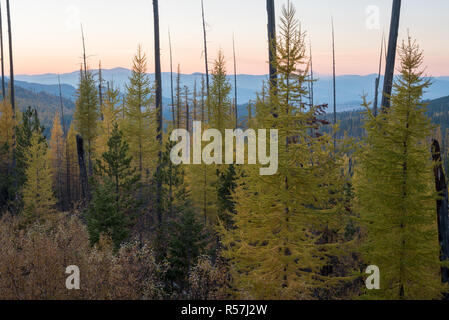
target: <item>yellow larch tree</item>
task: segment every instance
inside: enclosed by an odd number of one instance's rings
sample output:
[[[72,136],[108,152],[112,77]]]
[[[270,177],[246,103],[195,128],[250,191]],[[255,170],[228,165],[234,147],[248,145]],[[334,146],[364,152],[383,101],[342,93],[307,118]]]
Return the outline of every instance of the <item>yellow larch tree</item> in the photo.
[[[53,124],[51,132],[50,144],[50,151],[49,155],[51,167],[52,168],[53,184],[55,192],[60,203],[63,203],[64,199],[65,188],[65,177],[66,167],[65,156],[66,152],[64,135],[61,124],[61,120],[58,112],[56,112],[54,117]]]
[[[277,72],[277,82],[270,91],[266,101],[257,101],[256,109],[255,129],[278,129],[278,171],[272,175],[261,175],[260,165],[244,165],[244,176],[239,179],[234,196],[236,214],[233,218],[234,227],[222,230],[223,255],[229,262],[235,287],[240,289],[237,296],[258,299],[311,299],[338,282],[338,276],[325,270],[343,252],[340,241],[330,239],[329,235],[341,240],[345,231],[346,211],[341,200],[344,180],[341,171],[342,163],[333,151],[332,137],[328,135],[311,135],[310,130],[317,115],[317,108],[307,108],[303,101],[307,99],[308,60],[306,56],[305,35],[296,19],[294,6],[290,2],[282,11],[280,35],[276,43],[277,54],[275,61]]]
[[[42,138],[40,133],[34,133],[31,139],[31,145],[26,156],[26,168],[25,172],[26,178],[26,182],[22,189],[24,207],[22,215],[23,221],[26,225],[32,223],[46,219],[50,215],[55,212],[56,199],[55,199],[52,186],[52,170],[50,164],[47,144],[46,140]]]
[[[11,160],[12,155],[12,151],[15,127],[17,122],[14,119],[13,115],[13,111],[10,103],[5,100],[0,103],[0,150],[3,150],[0,154],[2,157],[0,160],[2,165],[8,165]]]
[[[126,93],[125,116],[123,123],[123,131],[130,148],[130,154],[133,158],[133,166],[137,167],[142,180],[142,188],[149,183],[150,178],[154,175],[157,163],[157,156],[158,148],[156,140],[156,127],[154,102],[154,89],[151,85],[150,80],[147,74],[147,58],[140,45],[137,52],[133,60],[133,65],[132,74],[126,87],[127,93]]]
[[[99,137],[98,135],[96,146],[98,154],[101,155],[107,150],[107,143],[111,135],[115,123],[120,125],[119,116],[121,107],[120,92],[118,88],[114,87],[114,82],[108,84],[105,99],[101,108],[102,119],[99,125]]]

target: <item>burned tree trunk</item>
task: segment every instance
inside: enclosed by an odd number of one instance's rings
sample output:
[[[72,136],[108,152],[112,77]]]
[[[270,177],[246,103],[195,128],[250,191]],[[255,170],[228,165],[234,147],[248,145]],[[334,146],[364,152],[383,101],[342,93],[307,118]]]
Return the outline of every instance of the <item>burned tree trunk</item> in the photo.
[[[335,48],[335,40],[334,23],[332,18],[332,42],[333,62],[333,125],[336,126],[337,122],[337,111],[336,86],[336,69]],[[334,152],[336,151],[336,133],[334,128],[333,136]]]
[[[207,43],[206,23],[205,22],[204,6],[203,1],[203,0],[201,0],[202,12],[203,31],[204,41],[204,50],[206,75],[206,79],[207,95],[209,97],[210,90],[209,79],[208,58]]]
[[[378,100],[380,81],[381,76],[382,60],[383,56],[384,40],[384,36],[383,34],[382,39],[380,55],[379,67],[378,76],[375,81],[375,94],[374,99],[373,110],[374,116],[377,116],[378,112]]]
[[[432,158],[435,163],[434,172],[436,189],[440,197],[437,201],[437,216],[440,247],[440,260],[446,263],[449,258],[449,225],[448,188],[442,162],[441,151],[439,142],[437,140],[433,140],[432,147]],[[442,283],[449,283],[449,269],[446,267],[442,267],[441,271]]]
[[[159,146],[158,156],[156,201],[157,207],[157,213],[159,228],[161,228],[162,224],[162,180],[161,176],[162,156],[162,137],[163,123],[162,100],[162,89],[161,70],[160,47],[159,17],[158,0],[153,0],[154,29],[155,53],[155,69],[156,91],[156,100],[157,134],[157,139]]]
[[[277,72],[275,64],[276,52],[276,28],[275,9],[274,0],[267,0],[267,4],[268,26],[268,31],[269,53],[269,61],[270,67],[269,65],[270,81],[270,88],[273,89],[276,87],[277,77]]]
[[[101,60],[99,63],[99,100],[100,108],[101,118],[102,122],[104,120],[103,109],[103,84],[102,71]]]
[[[77,134],[76,138],[78,161],[80,171],[81,189],[82,199],[84,206],[88,203],[90,199],[90,195],[88,179],[87,170],[85,161],[84,142],[81,136]]]
[[[401,6],[401,0],[393,0],[392,16],[391,19],[389,41],[387,58],[385,75],[384,82],[383,95],[381,107],[385,113],[391,106],[390,97],[392,92],[395,63],[396,56],[399,27]]]
[[[237,78],[237,71],[236,58],[235,43],[234,34],[233,37],[233,50],[234,70],[234,97],[235,117],[235,128],[238,128],[238,105]]]
[[[13,61],[12,33],[11,25],[10,4],[9,0],[5,3],[7,4],[7,15],[8,25],[9,47],[10,69],[10,97],[13,114],[13,120],[15,121],[16,117],[15,102],[15,91]],[[18,181],[16,167],[16,140],[15,133],[13,133],[13,144],[12,148],[13,150],[12,169],[14,173],[14,186],[16,190],[18,187]]]
[[[8,26],[9,46],[10,71],[10,89],[11,91],[10,96],[12,108],[14,113],[15,113],[15,94],[14,75],[14,71],[13,67],[14,67],[13,61],[13,57],[12,36],[11,21],[10,8],[10,4],[9,0],[7,0],[7,12]]]
[[[3,25],[2,16],[1,3],[0,5],[0,46],[1,62],[1,66],[2,86],[2,93],[3,101],[6,97],[6,89],[5,83],[4,60],[4,55],[3,36]]]
[[[172,111],[172,116],[173,126],[175,127],[176,120],[175,117],[175,109],[174,94],[174,90],[173,71],[172,46],[171,39],[171,35],[169,30],[168,34],[169,38],[169,43],[170,63],[170,73],[171,87],[171,91]]]

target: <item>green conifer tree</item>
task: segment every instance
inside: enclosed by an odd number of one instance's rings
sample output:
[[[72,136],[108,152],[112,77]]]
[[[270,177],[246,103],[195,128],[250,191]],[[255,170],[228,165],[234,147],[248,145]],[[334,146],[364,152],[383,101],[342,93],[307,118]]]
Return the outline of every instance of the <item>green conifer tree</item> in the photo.
[[[312,137],[309,133],[319,110],[315,107],[306,108],[304,103],[307,99],[308,60],[306,56],[305,35],[300,29],[292,3],[282,9],[280,36],[277,40],[277,54],[274,61],[277,72],[277,86],[270,89],[268,96],[260,95],[256,104],[256,115],[253,124],[257,129],[277,129],[279,137],[278,160],[278,173],[268,176],[260,176],[260,165],[244,165],[244,175],[238,180],[234,196],[236,214],[233,219],[234,227],[230,229],[222,228],[221,236],[224,256],[229,261],[235,286],[240,290],[239,295],[259,299],[309,299],[316,296],[316,292],[333,285],[340,280],[338,276],[323,271],[342,250],[343,242],[326,240],[326,229],[338,239],[345,230],[345,212],[342,200],[343,180],[340,172],[340,165],[330,152],[333,148],[332,137],[325,135]]]
[[[145,185],[149,183],[149,178],[153,176],[156,168],[157,160],[156,126],[154,104],[154,90],[146,73],[147,69],[147,58],[140,45],[133,61],[133,68],[129,83],[126,87],[127,93],[126,92],[125,120],[123,124],[123,130],[126,140],[129,144],[130,152],[133,158],[133,165],[137,168],[142,180],[141,189]],[[140,190],[142,196],[143,189]]]
[[[95,148],[95,141],[98,136],[98,125],[100,118],[99,101],[99,97],[93,73],[89,70],[80,71],[80,80],[76,96],[76,108],[74,118],[76,131],[80,134],[86,144],[85,148],[87,152],[87,158],[89,173],[93,174],[93,164]]]
[[[136,172],[136,168],[131,168],[132,158],[129,154],[129,146],[127,142],[123,140],[123,134],[118,128],[118,124],[115,124],[108,142],[108,151],[103,154],[101,160],[96,160],[95,173],[96,179],[93,184],[94,188],[92,201],[86,213],[86,217],[88,229],[90,235],[91,243],[94,244],[98,242],[102,233],[110,236],[117,248],[128,236],[130,223],[137,213],[137,209],[139,204],[134,195],[135,191],[138,186],[139,176]]]
[[[422,101],[423,92],[431,83],[424,79],[422,69],[423,55],[418,45],[409,38],[400,47],[401,66],[400,74],[394,85],[390,109],[376,118],[369,111],[364,129],[368,132],[358,159],[356,191],[358,210],[361,215],[366,235],[365,243],[362,250],[364,262],[380,267],[381,277],[380,290],[369,290],[368,296],[380,299],[435,299],[441,297],[439,250],[435,212],[436,195],[432,174],[432,162],[430,156],[431,147],[427,139],[432,133],[430,122],[425,114],[426,106]]]

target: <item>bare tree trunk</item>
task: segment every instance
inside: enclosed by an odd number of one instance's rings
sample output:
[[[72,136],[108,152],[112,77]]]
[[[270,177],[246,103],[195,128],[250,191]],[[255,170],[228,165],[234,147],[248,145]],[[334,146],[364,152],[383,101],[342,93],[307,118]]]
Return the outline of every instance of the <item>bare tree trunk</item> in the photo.
[[[7,14],[8,26],[9,48],[10,70],[10,97],[13,114],[13,122],[16,118],[15,101],[15,94],[14,71],[13,57],[12,36],[11,19],[10,8],[10,4],[9,0],[7,0]],[[13,133],[13,145],[12,147],[13,151],[13,155],[12,168],[15,176],[14,181],[14,186],[16,190],[18,186],[16,167],[16,140],[15,133]]]
[[[177,85],[176,89],[177,95],[176,107],[177,121],[176,127],[179,128],[180,128],[181,122],[180,124],[181,114],[181,73],[180,64],[178,64],[177,81]]]
[[[234,70],[234,92],[235,98],[234,96],[235,114],[235,128],[239,127],[238,126],[238,105],[237,78],[237,71],[236,58],[235,43],[235,39],[233,34],[233,50]]]
[[[0,46],[1,62],[1,66],[2,86],[2,96],[4,101],[6,97],[5,75],[4,68],[4,54],[3,35],[3,24],[2,17],[1,2],[0,4]]]
[[[395,63],[396,55],[397,43],[399,28],[400,18],[401,4],[401,0],[393,0],[392,16],[391,19],[389,41],[387,58],[385,75],[382,101],[381,108],[385,113],[390,107],[391,103],[390,98],[392,91]]]
[[[162,86],[161,71],[160,48],[159,16],[158,0],[153,0],[154,29],[155,53],[155,70],[156,88],[157,132],[157,138],[159,146],[158,156],[157,177],[157,191],[156,198],[157,208],[157,212],[159,228],[161,228],[162,224],[162,181],[161,177],[162,155],[162,137],[163,123],[162,100]]]
[[[267,0],[267,4],[268,26],[268,33],[269,55],[269,61],[270,67],[269,65],[270,81],[270,88],[273,89],[276,87],[277,77],[277,70],[275,65],[276,51],[276,26],[275,9],[274,0]]]
[[[185,100],[185,104],[186,120],[186,128],[184,128],[188,131],[186,132],[190,132],[190,116],[189,99],[189,90],[187,86],[184,87]]]
[[[81,189],[81,193],[83,205],[85,205],[89,202],[90,198],[89,194],[90,194],[88,181],[87,170],[85,161],[84,142],[81,136],[77,134],[76,138],[77,150],[78,159],[78,163],[80,171]]]
[[[337,122],[337,108],[336,103],[337,105],[336,92],[336,69],[335,48],[335,37],[334,26],[333,17],[332,20],[332,40],[333,60],[333,125],[336,126]],[[334,128],[333,138],[334,148],[334,153],[336,149],[336,133]]]
[[[375,81],[375,92],[373,109],[374,115],[377,116],[378,112],[378,102],[379,88],[381,75],[382,61],[383,56],[384,40],[384,34],[382,37],[381,49],[380,54],[379,67],[378,76]]]
[[[101,120],[105,119],[104,118],[103,111],[103,91],[102,93],[103,83],[102,73],[101,60],[99,63],[99,100],[100,106]]]
[[[68,135],[68,130],[67,132],[66,123],[64,117],[64,108],[62,96],[62,91],[61,87],[60,76],[58,75],[59,94],[60,100],[61,117],[63,129],[63,133],[65,138],[65,142],[66,162],[66,190],[67,194],[65,198],[66,202],[65,210],[70,208],[71,200],[70,176],[70,163]]]
[[[197,87],[197,80],[195,79],[194,83],[194,87],[192,97],[193,115],[193,121],[197,121]]]
[[[205,86],[204,75],[202,75],[201,86],[201,120],[203,124],[205,121],[205,102],[206,104],[205,97],[206,93],[205,90]]]
[[[175,115],[175,110],[174,95],[174,90],[173,71],[173,66],[172,51],[172,47],[170,29],[168,33],[169,38],[169,42],[170,62],[170,71],[171,87],[171,91],[172,111],[172,117],[173,125],[174,127],[176,122]]]
[[[203,1],[203,0],[201,0],[202,12],[203,31],[204,39],[204,50],[206,75],[206,79],[207,95],[209,97],[210,90],[209,79],[208,58],[207,43],[206,23],[205,22],[204,6]]]
[[[449,228],[448,195],[448,186],[447,186],[445,173],[442,165],[442,161],[440,145],[437,140],[433,140],[432,147],[432,156],[435,163],[434,171],[436,190],[441,198],[437,200],[437,216],[440,247],[440,260],[446,263],[449,258]],[[445,267],[441,267],[441,277],[443,283],[449,283],[449,268]],[[447,294],[445,294],[446,299],[449,298]]]

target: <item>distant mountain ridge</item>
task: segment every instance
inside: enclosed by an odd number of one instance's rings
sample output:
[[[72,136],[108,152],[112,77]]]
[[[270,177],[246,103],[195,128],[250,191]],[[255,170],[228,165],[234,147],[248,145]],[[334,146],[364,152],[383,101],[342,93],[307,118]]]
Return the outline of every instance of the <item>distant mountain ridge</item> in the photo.
[[[360,107],[362,94],[367,94],[368,100],[372,101],[374,94],[374,85],[377,75],[372,74],[368,75],[342,75],[337,77],[337,111],[351,110]],[[255,100],[257,92],[260,92],[263,82],[268,80],[267,75],[253,75],[237,74],[238,88],[238,101],[239,105],[244,105],[250,100]],[[43,91],[53,94],[58,93],[57,89],[58,75],[49,73],[40,75],[16,75],[18,81],[27,82],[21,86],[37,92]],[[318,75],[317,80],[314,84],[314,95],[316,104],[332,103],[333,97],[332,77]],[[112,81],[123,92],[132,72],[126,68],[102,69],[102,75],[105,81]],[[430,100],[449,95],[449,76],[432,78],[433,83],[424,96],[424,99]],[[79,80],[79,71],[59,75],[63,84],[63,96],[73,100]],[[185,85],[192,89],[195,81],[196,81],[199,88],[203,74],[199,73],[181,74],[181,86]],[[170,83],[170,73],[163,73],[162,76],[164,104],[166,106],[171,103],[170,94],[171,87]],[[229,75],[228,77],[232,84],[234,75]],[[154,81],[154,74],[149,74],[151,80]],[[94,74],[98,74],[98,70],[93,70]],[[381,81],[381,89],[382,87],[383,78]]]

